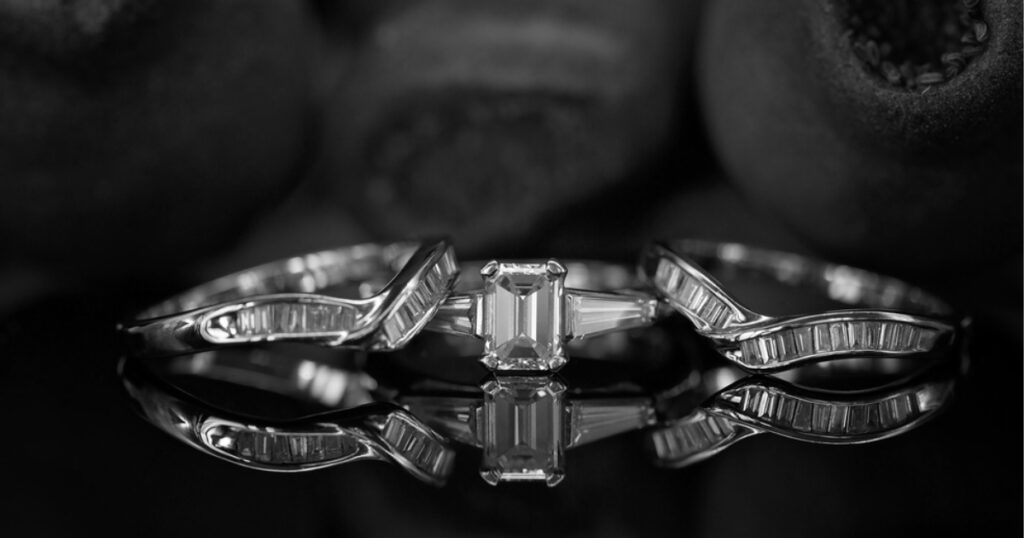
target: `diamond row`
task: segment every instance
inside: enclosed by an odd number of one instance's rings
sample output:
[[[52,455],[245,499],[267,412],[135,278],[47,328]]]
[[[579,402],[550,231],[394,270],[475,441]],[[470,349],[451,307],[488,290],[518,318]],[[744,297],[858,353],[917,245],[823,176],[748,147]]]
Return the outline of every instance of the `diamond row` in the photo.
[[[710,449],[728,439],[734,433],[734,428],[728,420],[718,417],[701,413],[697,420],[686,420],[679,422],[668,428],[654,431],[651,438],[658,459],[673,460],[684,458]]]
[[[392,413],[386,420],[382,434],[383,439],[397,451],[410,460],[417,467],[433,475],[445,475],[452,462],[452,454],[445,446],[399,415]]]
[[[456,263],[452,249],[448,249],[435,264],[427,270],[416,287],[410,294],[405,302],[393,311],[383,322],[382,329],[385,336],[389,342],[394,343],[400,342],[408,336],[411,330],[423,320],[433,307],[441,303],[450,291],[450,285],[457,272]]]
[[[914,393],[902,393],[878,401],[848,404],[844,403],[811,401],[783,393],[777,389],[765,387],[746,387],[737,391],[721,394],[722,399],[733,404],[745,415],[762,420],[778,428],[819,434],[842,435],[860,434],[882,431],[905,425],[921,415]]]
[[[921,352],[932,349],[938,336],[938,330],[894,321],[850,321],[848,322],[822,323],[781,330],[771,334],[745,340],[740,343],[740,360],[745,364],[752,366],[768,365],[835,352],[844,351]]]
[[[244,307],[234,312],[218,316],[213,322],[211,329],[222,331],[228,337],[251,337],[275,335],[299,335],[350,331],[354,327],[357,315],[355,307],[343,305],[332,305],[309,303],[281,302]]]
[[[357,441],[342,432],[334,433],[302,434],[243,431],[235,436],[233,452],[243,458],[270,464],[297,464],[322,462],[347,457],[358,450]]]
[[[654,284],[656,288],[680,308],[692,316],[697,317],[713,329],[720,329],[733,319],[733,313],[730,307],[716,296],[703,284],[683,271],[680,267],[668,260],[660,259],[654,277]]]

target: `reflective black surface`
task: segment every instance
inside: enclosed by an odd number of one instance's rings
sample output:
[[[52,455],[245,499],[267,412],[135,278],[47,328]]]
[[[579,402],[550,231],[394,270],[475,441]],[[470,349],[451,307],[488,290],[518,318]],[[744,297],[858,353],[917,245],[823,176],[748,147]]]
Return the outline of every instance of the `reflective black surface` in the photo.
[[[557,488],[512,485],[494,488],[479,481],[473,449],[461,449],[455,475],[443,491],[419,484],[385,465],[367,464],[285,477],[248,471],[212,459],[170,439],[131,413],[115,371],[119,349],[112,324],[120,311],[109,297],[67,296],[46,300],[5,319],[0,336],[3,352],[0,398],[6,411],[2,460],[8,463],[4,483],[14,494],[4,506],[2,526],[14,535],[73,535],[92,530],[109,535],[181,536],[186,535],[406,535],[420,531],[437,536],[492,532],[498,535],[637,536],[665,533],[705,536],[747,533],[858,535],[940,535],[970,533],[1002,534],[1020,524],[1020,340],[979,319],[973,351],[973,372],[960,384],[955,405],[931,424],[898,438],[863,446],[821,447],[765,436],[743,442],[718,457],[689,469],[670,471],[655,468],[644,458],[640,435],[627,435],[573,451],[565,481]]]

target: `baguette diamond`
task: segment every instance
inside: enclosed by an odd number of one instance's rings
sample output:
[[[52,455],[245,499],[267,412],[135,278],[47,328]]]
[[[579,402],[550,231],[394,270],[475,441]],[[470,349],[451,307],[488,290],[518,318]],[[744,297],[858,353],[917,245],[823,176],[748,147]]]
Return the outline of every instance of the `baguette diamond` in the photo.
[[[308,465],[348,457],[360,450],[357,441],[340,430],[335,432],[290,432],[286,433],[252,428],[239,425],[217,425],[203,432],[204,441],[212,450],[245,460],[274,465]]]
[[[782,329],[766,335],[740,341],[732,355],[746,366],[776,366],[797,361],[845,351],[888,353],[928,352],[934,348],[939,334],[938,330],[894,321],[882,322],[849,321],[838,323],[820,323],[809,326]]]
[[[320,337],[326,335],[343,335],[354,329],[359,315],[359,307],[338,303],[318,303],[313,300],[298,302],[292,297],[283,297],[259,304],[243,306],[224,313],[209,317],[204,323],[206,332],[212,341],[228,343],[241,343],[266,339],[287,338]]]

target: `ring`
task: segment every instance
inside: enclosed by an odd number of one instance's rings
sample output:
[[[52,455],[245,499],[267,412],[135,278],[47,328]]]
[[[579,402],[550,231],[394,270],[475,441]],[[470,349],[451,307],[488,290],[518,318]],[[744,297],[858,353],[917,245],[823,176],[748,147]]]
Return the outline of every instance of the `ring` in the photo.
[[[811,443],[840,445],[868,443],[892,437],[916,428],[932,419],[950,402],[955,382],[953,375],[918,377],[897,385],[860,393],[838,394],[832,391],[812,390],[795,386],[776,377],[752,375],[739,379],[744,375],[737,369],[723,367],[705,373],[706,390],[714,394],[699,407],[683,417],[651,431],[647,441],[656,463],[663,467],[680,468],[705,460],[744,438],[766,433]]]
[[[563,382],[554,376],[493,375],[478,388],[439,383],[433,390],[421,388],[411,395],[399,395],[397,401],[426,423],[454,440],[481,448],[483,452],[480,475],[488,484],[495,485],[502,482],[543,481],[549,486],[556,486],[564,477],[565,450],[651,425],[656,421],[655,400],[649,396],[620,396],[598,393],[591,395],[572,395]]]
[[[458,274],[454,253],[448,242],[442,240],[428,244],[406,243],[357,245],[280,260],[214,280],[151,307],[120,328],[129,338],[133,356],[169,355],[191,353],[220,346],[274,341],[301,342],[330,347],[349,346],[381,351],[397,349],[421,330],[450,291]],[[315,292],[338,287],[356,288],[362,297],[355,299],[340,298]],[[370,290],[380,290],[368,297]]]
[[[564,347],[565,342],[648,325],[654,322],[658,308],[658,300],[648,293],[624,289],[638,283],[636,272],[616,264],[593,262],[560,263],[554,259],[543,262],[488,262],[478,271],[483,281],[478,284],[466,277],[472,272],[466,269],[458,285],[458,290],[476,290],[448,296],[426,328],[432,331],[481,338],[484,342],[484,353],[480,360],[488,369],[502,371],[552,371],[561,368],[568,360]],[[592,287],[603,291],[587,291],[581,287]]]
[[[141,415],[157,427],[183,442],[217,458],[251,469],[281,472],[309,471],[364,460],[377,460],[396,464],[420,480],[442,486],[453,467],[454,453],[446,441],[408,412],[393,404],[373,401],[369,394],[373,379],[365,375],[323,366],[309,360],[289,361],[280,356],[264,357],[257,351],[248,353],[244,362],[212,352],[176,357],[166,361],[146,361],[160,367],[163,374],[199,376],[305,399],[330,408],[351,407],[294,419],[259,419],[218,409],[167,382],[135,358],[122,359],[119,368],[123,383]]]
[[[741,367],[753,371],[771,371],[785,369],[804,362],[855,356],[902,356],[924,353],[951,346],[959,328],[965,322],[954,319],[950,306],[920,289],[895,279],[848,266],[822,262],[794,254],[752,248],[740,244],[680,240],[654,244],[646,249],[641,264],[645,275],[660,296],[692,322],[698,332],[712,340],[721,354]],[[822,294],[828,299],[860,308],[828,311],[816,314],[774,317],[753,312],[725,292],[723,287],[705,268],[747,273],[788,285],[808,288]]]

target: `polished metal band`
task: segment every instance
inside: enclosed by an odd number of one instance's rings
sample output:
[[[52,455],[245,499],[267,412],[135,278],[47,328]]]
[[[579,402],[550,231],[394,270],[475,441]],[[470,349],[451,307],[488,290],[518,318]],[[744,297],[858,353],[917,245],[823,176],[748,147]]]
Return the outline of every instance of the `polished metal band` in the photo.
[[[451,290],[458,273],[454,252],[446,240],[429,244],[399,243],[386,245],[370,244],[345,247],[277,261],[220,278],[147,309],[121,328],[129,337],[133,356],[168,355],[190,353],[219,346],[273,341],[302,342],[330,347],[352,346],[375,350],[398,349],[422,329]],[[357,288],[362,297],[349,300],[315,292],[337,287]]]
[[[120,366],[123,383],[141,415],[159,428],[185,443],[215,457],[252,469],[282,472],[308,471],[363,460],[379,460],[396,464],[424,482],[442,486],[453,467],[454,453],[445,440],[405,410],[391,403],[373,402],[368,395],[369,383],[365,375],[320,366],[310,361],[291,361],[275,356],[271,360],[225,361],[214,352],[143,363],[134,358],[123,359]],[[333,408],[352,407],[289,420],[265,420],[217,409],[168,383],[149,368],[159,365],[165,373],[196,375],[292,396],[301,395]],[[273,365],[270,373],[262,365]]]
[[[908,356],[945,348],[953,342],[963,321],[953,317],[951,308],[939,299],[901,281],[852,267],[822,262],[794,254],[752,248],[740,244],[680,240],[651,245],[644,253],[642,267],[652,285],[667,302],[691,321],[699,333],[711,339],[723,355],[745,369],[756,371],[782,370],[804,362],[855,356]],[[748,273],[784,284],[812,289],[833,301],[859,307],[813,314],[773,317],[754,312],[733,298],[711,274],[717,270]]]
[[[474,290],[448,297],[427,326],[428,330],[484,339],[484,352],[481,362],[491,370],[510,371],[553,371],[563,366],[568,359],[564,349],[564,342],[649,325],[656,319],[658,301],[649,293],[627,289],[637,282],[636,272],[619,265],[600,262],[562,262],[549,260],[545,262],[487,262],[479,271],[483,281],[474,281],[468,268],[458,285],[459,291]],[[591,291],[574,287],[596,287],[599,291]]]
[[[769,433],[805,442],[838,445],[867,443],[892,437],[918,427],[935,417],[951,399],[956,377],[951,373],[913,378],[899,384],[884,386],[874,390],[842,394],[834,391],[812,390],[796,386],[774,377],[750,376],[734,381],[743,376],[740,372],[727,367],[706,372],[704,376],[712,395],[704,404],[682,418],[674,420],[650,432],[649,442],[657,464],[667,467],[680,468],[705,460],[744,438],[764,433]],[[716,392],[715,385],[729,385]]]
[[[642,395],[620,396],[601,395],[572,396],[564,383],[553,376],[495,375],[486,381],[476,391],[462,387],[450,387],[446,390],[422,391],[400,396],[398,401],[429,425],[455,440],[482,448],[483,456],[480,472],[485,481],[493,485],[503,482],[526,481],[545,481],[550,487],[558,484],[564,477],[564,450],[655,424],[656,417],[654,398]]]

